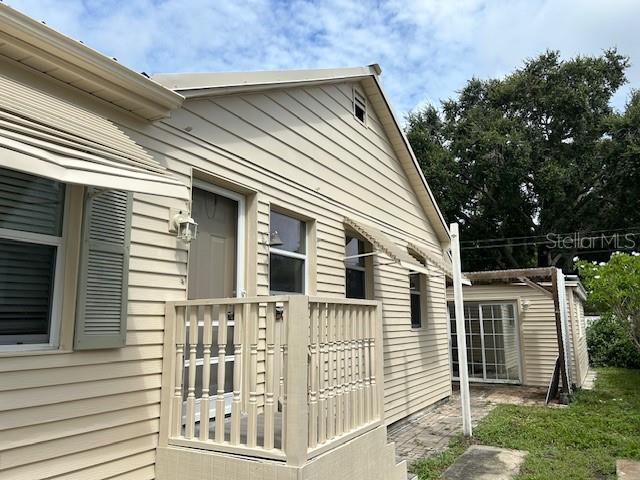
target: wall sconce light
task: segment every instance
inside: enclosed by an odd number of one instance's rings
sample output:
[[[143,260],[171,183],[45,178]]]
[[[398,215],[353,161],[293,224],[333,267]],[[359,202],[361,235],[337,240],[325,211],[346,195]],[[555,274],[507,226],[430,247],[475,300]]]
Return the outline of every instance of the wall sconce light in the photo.
[[[198,224],[194,220],[187,212],[180,211],[172,217],[170,224],[170,231],[175,232],[178,239],[186,243],[189,243],[197,237],[197,228]]]
[[[274,231],[270,233],[270,239],[269,246],[275,247],[282,246],[283,242],[279,235],[278,231],[274,229]]]
[[[267,247],[281,247],[284,243],[281,238],[277,230],[275,230],[269,233],[263,231],[259,233],[262,240],[260,243]]]
[[[525,300],[523,301],[522,302],[522,308],[523,312],[525,312],[529,310],[530,305],[529,301]]]

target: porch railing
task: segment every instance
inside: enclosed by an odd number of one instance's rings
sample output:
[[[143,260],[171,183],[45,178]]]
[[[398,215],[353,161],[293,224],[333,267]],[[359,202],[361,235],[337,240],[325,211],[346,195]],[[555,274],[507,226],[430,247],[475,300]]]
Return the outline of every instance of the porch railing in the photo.
[[[381,424],[383,416],[383,372],[381,307],[378,302],[359,300],[296,296],[194,300],[167,303],[166,310],[160,443],[284,461],[292,465],[301,465],[308,459],[325,452]]]

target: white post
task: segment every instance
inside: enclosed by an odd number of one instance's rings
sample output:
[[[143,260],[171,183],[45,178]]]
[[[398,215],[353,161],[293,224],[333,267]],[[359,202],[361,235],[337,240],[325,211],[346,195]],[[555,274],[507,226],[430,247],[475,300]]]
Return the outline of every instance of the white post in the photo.
[[[459,371],[461,405],[463,429],[464,435],[468,437],[472,436],[471,412],[467,360],[466,337],[465,327],[462,279],[459,236],[459,230],[457,222],[450,225],[451,241],[451,248],[453,264],[453,281],[455,309]]]

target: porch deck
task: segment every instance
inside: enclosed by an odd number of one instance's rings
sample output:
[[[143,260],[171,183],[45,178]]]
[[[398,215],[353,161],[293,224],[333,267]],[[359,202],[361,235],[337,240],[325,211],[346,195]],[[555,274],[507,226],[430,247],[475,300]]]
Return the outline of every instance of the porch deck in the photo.
[[[278,412],[274,414],[274,426],[273,437],[274,449],[278,450],[282,449],[282,414]],[[265,435],[265,415],[261,413],[257,417],[257,445],[264,445]],[[248,439],[248,432],[249,416],[246,414],[242,414],[240,422],[240,444],[246,444]],[[232,424],[230,416],[226,416],[223,426],[224,430],[223,438],[225,443],[231,443],[231,432]],[[216,430],[217,422],[209,422],[209,429],[208,438],[219,438]],[[194,433],[195,437],[200,438],[201,434],[200,429],[200,422],[196,422]],[[182,433],[184,436],[184,429]]]
[[[299,296],[196,300],[167,303],[166,318],[162,410],[160,446],[177,446],[279,461],[298,466],[382,425],[383,411],[382,322],[379,302]],[[233,354],[232,371],[227,372],[226,356]],[[206,415],[213,410],[227,415]]]

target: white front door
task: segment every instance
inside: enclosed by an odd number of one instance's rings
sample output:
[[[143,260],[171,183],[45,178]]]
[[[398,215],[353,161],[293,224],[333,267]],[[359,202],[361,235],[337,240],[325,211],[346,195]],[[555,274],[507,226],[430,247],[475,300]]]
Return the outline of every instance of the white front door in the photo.
[[[243,296],[243,286],[242,269],[244,225],[244,197],[204,182],[194,180],[192,192],[192,216],[198,224],[198,234],[196,239],[191,242],[189,257],[188,282],[188,299],[227,298]],[[233,370],[235,363],[233,353],[234,321],[230,311],[227,320],[227,337],[225,363],[225,381],[223,387],[225,394],[225,414],[230,414],[233,388]],[[211,348],[209,397],[213,399],[217,396],[218,384],[218,320],[215,314],[212,323],[213,343]],[[202,374],[204,358],[202,345],[198,345],[196,356],[196,422],[201,418],[200,399],[202,392]],[[216,402],[212,400],[209,404],[209,418],[216,418]],[[184,376],[188,379],[188,370],[191,366],[187,356],[184,363]],[[200,340],[203,336],[203,321],[199,320],[198,324]],[[189,339],[188,326],[186,338]],[[183,393],[185,401],[187,392]]]

